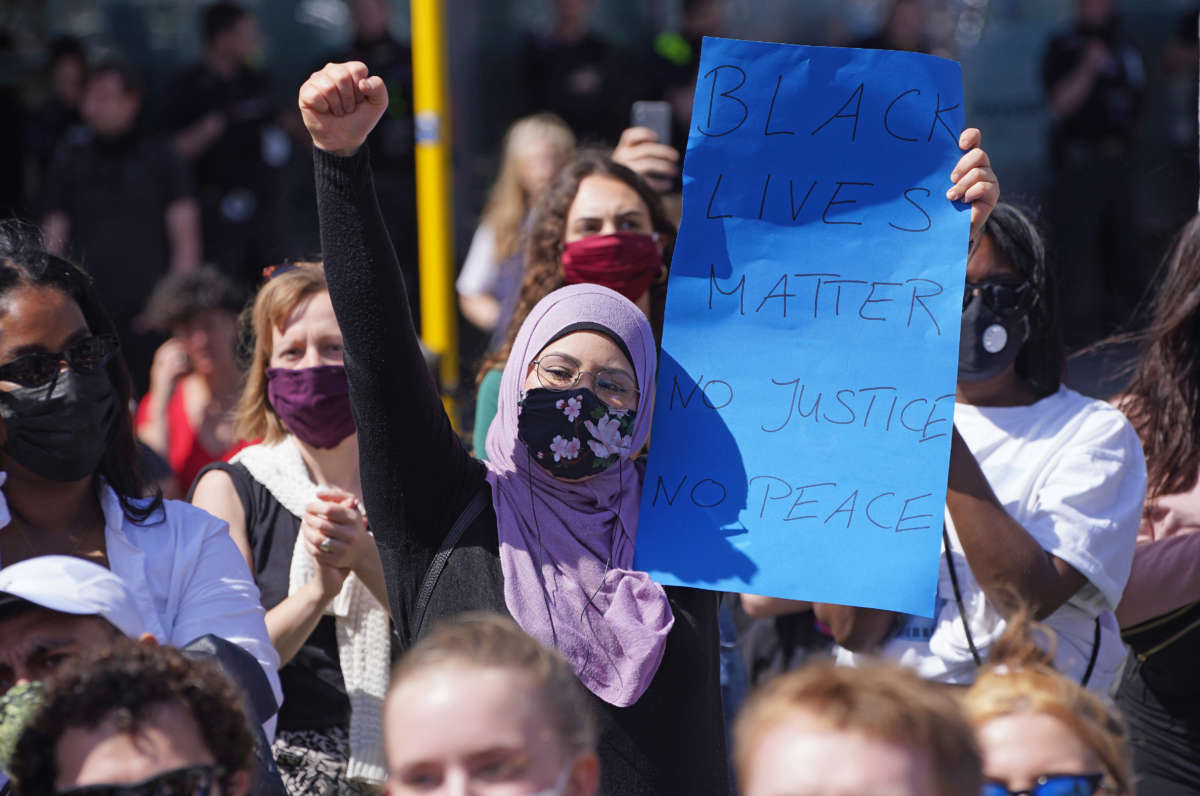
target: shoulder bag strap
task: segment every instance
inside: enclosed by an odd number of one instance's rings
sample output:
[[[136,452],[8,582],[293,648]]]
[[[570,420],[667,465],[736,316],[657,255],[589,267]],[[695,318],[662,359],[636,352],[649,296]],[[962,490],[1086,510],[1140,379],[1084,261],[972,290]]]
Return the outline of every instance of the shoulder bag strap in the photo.
[[[966,637],[972,656],[977,667],[981,666],[982,660],[974,643],[969,624],[966,618],[955,566],[953,560],[948,536],[943,528],[944,543],[947,551],[948,568],[955,598],[960,614],[960,618],[963,623]],[[1086,687],[1092,675],[1096,664],[1101,643],[1101,631],[1100,618],[1095,618],[1093,648],[1087,666],[1081,680],[1081,686]]]
[[[426,609],[438,580],[449,558],[465,531],[484,509],[490,497],[490,490],[486,482],[477,491],[460,514],[444,539],[427,570],[414,608],[409,641],[410,646],[413,642],[423,623]]]

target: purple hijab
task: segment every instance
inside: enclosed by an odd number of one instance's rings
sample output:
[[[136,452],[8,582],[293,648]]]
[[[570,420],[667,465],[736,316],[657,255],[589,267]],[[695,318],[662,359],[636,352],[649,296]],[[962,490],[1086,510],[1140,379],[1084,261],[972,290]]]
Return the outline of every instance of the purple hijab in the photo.
[[[519,330],[501,380],[498,412],[487,433],[488,480],[492,487],[507,607],[521,627],[535,639],[560,651],[584,685],[596,696],[615,706],[631,706],[644,692],[657,672],[674,619],[665,591],[645,573],[632,570],[642,483],[642,469],[625,456],[594,477],[581,481],[557,480],[535,462],[517,436],[519,405],[529,364],[560,330],[580,322],[599,325],[626,343],[641,391],[630,450],[639,452],[648,438],[653,398],[656,351],[649,323],[635,305],[616,292],[598,285],[580,284],[555,290],[533,308]]]

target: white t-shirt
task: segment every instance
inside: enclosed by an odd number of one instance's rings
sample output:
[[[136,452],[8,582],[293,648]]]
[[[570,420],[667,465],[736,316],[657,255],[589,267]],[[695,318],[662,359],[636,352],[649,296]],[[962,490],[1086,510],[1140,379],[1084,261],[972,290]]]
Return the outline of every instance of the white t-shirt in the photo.
[[[493,295],[499,274],[500,264],[497,260],[497,243],[495,234],[487,224],[480,223],[475,232],[462,268],[456,282],[456,291],[461,296],[485,294]]]
[[[1045,550],[1076,568],[1089,582],[1042,623],[1054,631],[1057,643],[1055,667],[1080,682],[1093,654],[1097,618],[1100,623],[1100,643],[1088,689],[1106,693],[1126,655],[1113,613],[1129,575],[1145,493],[1145,463],[1139,439],[1121,411],[1064,387],[1030,406],[984,407],[956,404],[954,422],[1003,506]],[[875,654],[914,668],[924,677],[944,683],[970,684],[977,672],[953,590],[947,559],[952,555],[974,643],[983,659],[1005,628],[1005,621],[984,596],[963,553],[948,511],[944,519],[951,549],[942,553],[934,620],[909,616]],[[838,661],[852,665],[859,655],[838,648]]]

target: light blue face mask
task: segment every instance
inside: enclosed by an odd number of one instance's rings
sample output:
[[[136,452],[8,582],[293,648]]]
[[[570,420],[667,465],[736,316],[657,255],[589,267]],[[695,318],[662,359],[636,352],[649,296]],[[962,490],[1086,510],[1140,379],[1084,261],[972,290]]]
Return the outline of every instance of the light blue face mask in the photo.
[[[7,772],[9,763],[12,758],[18,740],[26,724],[40,705],[43,691],[42,683],[36,681],[14,686],[0,697],[0,771]]]

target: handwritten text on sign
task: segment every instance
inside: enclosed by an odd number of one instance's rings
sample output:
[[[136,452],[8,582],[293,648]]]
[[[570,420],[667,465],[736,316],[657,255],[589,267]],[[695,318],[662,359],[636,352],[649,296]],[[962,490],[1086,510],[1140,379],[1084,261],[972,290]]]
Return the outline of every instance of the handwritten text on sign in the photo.
[[[684,173],[684,214],[672,263],[651,447],[640,518],[636,565],[664,583],[890,609],[929,616],[933,607],[949,451],[968,225],[966,207],[945,200],[963,126],[959,65],[936,57],[908,53],[780,45],[709,38],[704,41]]]

